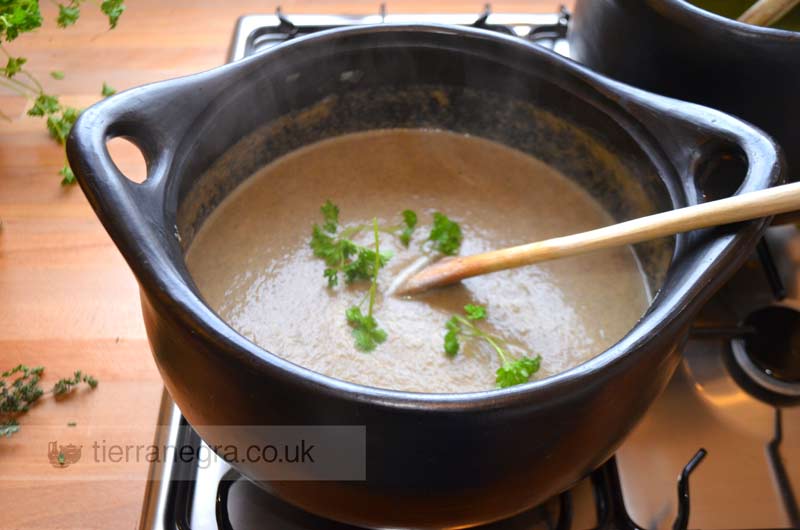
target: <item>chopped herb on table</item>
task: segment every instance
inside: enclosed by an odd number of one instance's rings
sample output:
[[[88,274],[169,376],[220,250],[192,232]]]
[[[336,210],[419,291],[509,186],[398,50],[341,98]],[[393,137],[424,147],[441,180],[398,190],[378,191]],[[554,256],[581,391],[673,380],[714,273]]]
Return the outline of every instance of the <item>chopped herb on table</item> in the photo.
[[[464,316],[455,315],[448,320],[444,337],[444,351],[450,357],[454,357],[458,354],[461,347],[461,342],[465,340],[481,340],[488,344],[497,354],[501,362],[501,366],[496,372],[496,383],[499,388],[504,388],[524,383],[530,380],[531,376],[539,370],[542,356],[532,358],[524,356],[515,357],[502,345],[506,342],[501,338],[485,332],[476,325],[477,321],[484,320],[487,316],[486,307],[468,304],[464,308]]]
[[[32,32],[42,26],[43,20],[39,6],[39,0],[0,0],[0,52],[7,59],[4,67],[0,61],[0,86],[15,94],[23,97],[32,102],[26,115],[45,118],[48,131],[55,141],[63,145],[72,127],[80,113],[80,109],[61,104],[57,96],[47,93],[39,80],[26,68],[27,58],[13,55],[5,46],[24,33]],[[57,27],[64,28],[74,25],[80,17],[82,0],[70,0],[64,3],[55,2],[58,7]],[[124,0],[103,0],[100,4],[100,10],[108,19],[109,29],[115,28],[125,8]],[[62,184],[73,184],[76,178],[66,162],[59,172],[62,177]],[[63,71],[55,70],[49,74],[56,81],[64,78]],[[104,83],[102,91],[103,97],[111,94],[115,91]],[[0,118],[11,122],[11,117],[0,111]]]
[[[84,383],[94,390],[98,385],[97,379],[79,370],[75,372],[72,377],[59,379],[50,390],[46,392],[40,385],[41,378],[44,372],[44,367],[29,367],[21,364],[0,374],[0,437],[9,437],[20,430],[17,418],[29,410],[31,406],[47,393],[55,396],[64,396],[69,393],[80,384]]]

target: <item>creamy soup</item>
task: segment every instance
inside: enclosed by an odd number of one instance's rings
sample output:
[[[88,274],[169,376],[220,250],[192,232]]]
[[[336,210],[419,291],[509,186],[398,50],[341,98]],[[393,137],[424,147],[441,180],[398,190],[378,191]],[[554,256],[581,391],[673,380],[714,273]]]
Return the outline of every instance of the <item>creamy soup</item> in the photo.
[[[530,380],[554,375],[592,358],[623,337],[643,313],[649,301],[644,281],[631,248],[613,249],[469,279],[458,285],[407,298],[385,294],[393,279],[428,247],[433,212],[440,212],[459,224],[464,238],[458,253],[464,255],[595,228],[614,221],[581,187],[532,156],[487,140],[442,131],[397,129],[350,134],[319,142],[283,156],[253,175],[220,204],[206,220],[187,252],[189,270],[207,303],[238,332],[265,349],[292,362],[333,377],[370,386],[408,391],[447,393],[494,389],[501,360],[485,340],[462,338],[460,352],[452,358],[444,353],[445,324],[468,304],[485,306],[488,317],[475,323],[481,331],[503,338],[505,350],[514,356],[541,357],[540,367]],[[419,219],[408,248],[393,233],[380,233],[380,248],[395,253],[378,275],[374,315],[387,339],[370,352],[358,350],[344,312],[359,302],[366,313],[370,282],[362,280],[330,288],[323,275],[326,265],[309,247],[313,223],[323,224],[319,207],[328,200],[339,206],[340,229],[377,222],[385,228],[399,225],[402,210],[413,209]],[[372,230],[361,230],[352,240],[367,247],[375,243]]]

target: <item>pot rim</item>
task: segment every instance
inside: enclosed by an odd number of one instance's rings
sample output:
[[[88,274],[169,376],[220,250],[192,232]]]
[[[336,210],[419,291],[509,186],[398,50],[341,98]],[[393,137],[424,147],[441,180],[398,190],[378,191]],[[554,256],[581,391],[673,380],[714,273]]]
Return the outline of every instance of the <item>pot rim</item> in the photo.
[[[756,38],[762,40],[766,38],[772,41],[781,43],[794,42],[800,43],[800,31],[795,31],[777,28],[759,26],[738,21],[718,14],[695,5],[686,0],[649,0],[650,3],[662,6],[672,15],[691,25],[693,30],[704,31],[708,29],[705,25],[710,22],[717,24],[731,36],[743,36],[747,38]]]
[[[291,40],[248,58],[198,74],[129,90],[102,101],[83,112],[73,129],[68,144],[68,154],[81,186],[100,219],[131,267],[141,286],[143,303],[155,305],[182,326],[203,337],[217,354],[248,365],[252,370],[282,378],[293,379],[295,384],[344,399],[364,401],[391,408],[466,411],[501,407],[513,402],[536,403],[536,397],[546,400],[580,385],[585,379],[607,370],[627,357],[639,346],[653,340],[701,296],[708,291],[723,267],[722,258],[737,259],[731,252],[756,242],[767,220],[749,222],[734,233],[717,236],[705,245],[719,244],[712,258],[690,270],[696,273],[689,286],[683,281],[668,298],[656,296],[641,319],[616,343],[585,362],[550,377],[503,389],[442,394],[403,391],[372,387],[330,377],[289,361],[255,344],[240,334],[209,307],[189,278],[185,278],[171,263],[175,259],[156,238],[147,222],[133,223],[120,214],[128,214],[150,222],[135,203],[143,198],[130,192],[166,194],[165,179],[147,179],[141,184],[130,183],[113,165],[105,148],[115,120],[135,120],[131,105],[140,105],[154,94],[196,88],[221,78],[233,77],[253,64],[266,62],[290,49],[321,45],[345,37],[359,37],[378,32],[411,32],[446,35],[462,47],[468,39],[486,40],[493,44],[532,54],[530,58],[550,63],[571,78],[584,83],[595,93],[614,100],[620,111],[634,122],[641,124],[626,105],[636,101],[641,107],[689,126],[712,128],[720,136],[738,134],[767,156],[755,161],[768,166],[771,184],[779,178],[782,169],[776,144],[753,126],[719,111],[649,93],[604,77],[581,65],[533,43],[487,30],[435,24],[378,24],[327,30]],[[751,170],[738,191],[761,188],[754,183]],[[153,164],[154,169],[167,172],[170,164],[158,158]],[[685,236],[678,235],[677,249]],[[644,149],[642,141],[632,137]],[[664,284],[670,281],[669,270]],[[121,128],[116,136],[125,135]]]

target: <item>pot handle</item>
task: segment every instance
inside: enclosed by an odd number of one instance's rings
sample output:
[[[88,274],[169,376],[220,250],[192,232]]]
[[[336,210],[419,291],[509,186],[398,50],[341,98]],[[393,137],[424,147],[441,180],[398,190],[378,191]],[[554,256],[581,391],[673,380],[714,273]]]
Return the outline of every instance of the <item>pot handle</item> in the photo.
[[[156,83],[125,91],[100,102],[83,111],[71,131],[67,144],[67,153],[72,169],[88,196],[96,188],[123,183],[131,189],[155,186],[169,170],[178,142],[199,116],[212,102],[221,89],[216,81],[222,77],[219,71],[211,71],[174,80]],[[106,148],[106,141],[117,137],[128,139],[140,149],[147,164],[147,179],[141,184],[130,181],[117,169]]]
[[[165,177],[171,171],[179,144],[200,116],[212,105],[225,86],[223,81],[227,72],[227,66],[212,71],[132,89],[99,102],[82,112],[72,129],[67,142],[67,153],[70,164],[83,191],[102,223],[135,271],[142,261],[132,258],[146,247],[153,257],[165,258],[163,241],[174,238],[173,230],[163,226]],[[117,168],[106,147],[107,141],[117,137],[125,138],[139,148],[146,162],[147,178],[141,184],[130,180]],[[132,241],[138,241],[135,249]]]

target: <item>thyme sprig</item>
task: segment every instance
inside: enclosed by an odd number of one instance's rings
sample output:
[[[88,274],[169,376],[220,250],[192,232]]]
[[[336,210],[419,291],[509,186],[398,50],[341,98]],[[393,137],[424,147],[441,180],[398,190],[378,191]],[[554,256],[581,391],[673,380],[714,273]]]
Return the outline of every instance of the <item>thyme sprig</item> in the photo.
[[[79,370],[75,371],[72,377],[62,378],[57,381],[49,391],[45,391],[40,384],[44,370],[42,366],[32,367],[20,364],[0,374],[0,437],[8,437],[21,430],[17,418],[28,411],[32,405],[45,395],[64,396],[72,391],[77,386],[84,383],[94,390],[98,385],[97,379]]]

